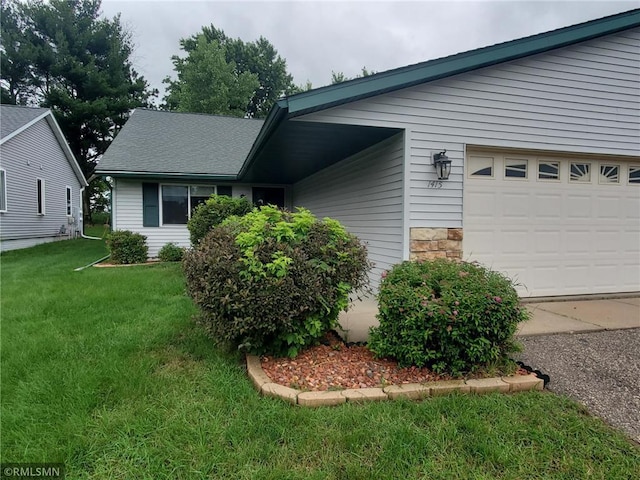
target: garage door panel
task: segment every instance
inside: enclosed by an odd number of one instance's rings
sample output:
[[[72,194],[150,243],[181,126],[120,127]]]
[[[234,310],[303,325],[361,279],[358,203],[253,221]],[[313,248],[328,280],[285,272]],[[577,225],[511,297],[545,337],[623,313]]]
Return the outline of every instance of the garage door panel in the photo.
[[[557,250],[560,243],[560,233],[557,231],[534,231],[533,233],[535,240],[533,250],[537,254],[554,254]]]
[[[631,222],[637,222],[640,217],[640,201],[636,195],[635,197],[631,197],[625,198],[623,210],[625,219]],[[640,191],[640,185],[633,185],[628,188],[634,188]]]
[[[506,255],[526,255],[529,248],[528,242],[529,238],[529,231],[525,229],[507,229],[505,228],[499,232],[498,238],[494,239],[501,244],[501,251]]]
[[[628,167],[624,161],[574,160],[546,155],[543,161],[560,163],[560,180],[537,180],[537,165],[541,157],[528,156],[530,170],[526,179],[510,179],[503,175],[505,162],[503,154],[490,155],[493,160],[495,177],[476,179],[469,170],[465,173],[463,226],[464,230],[463,251],[464,259],[480,261],[524,284],[517,289],[523,296],[539,296],[640,291],[640,185],[628,184]],[[573,162],[591,164],[590,180],[586,182],[569,179],[569,164]],[[619,178],[613,180],[600,178],[601,165],[621,164]],[[630,164],[640,165],[640,159]]]
[[[566,254],[572,256],[589,254],[591,250],[590,245],[591,235],[590,230],[584,229],[574,229],[570,227],[566,227],[563,231],[565,239],[564,243]]]
[[[502,195],[502,201],[500,202],[502,206],[502,214],[503,218],[509,219],[528,218],[530,214],[530,199],[528,193],[506,193]]]
[[[556,220],[562,218],[562,197],[560,194],[556,194],[541,192],[535,196],[535,202],[533,203],[534,209],[534,217],[543,220],[547,219],[550,220]]]
[[[568,194],[566,200],[566,211],[565,215],[567,219],[578,219],[582,220],[586,219],[590,219],[593,213],[593,208],[590,197],[586,195]]]

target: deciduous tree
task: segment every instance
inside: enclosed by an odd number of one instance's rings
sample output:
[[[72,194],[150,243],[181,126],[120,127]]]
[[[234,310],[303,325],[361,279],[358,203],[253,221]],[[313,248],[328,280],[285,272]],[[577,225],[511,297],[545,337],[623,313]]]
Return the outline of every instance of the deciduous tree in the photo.
[[[287,72],[285,59],[280,56],[274,46],[264,36],[253,42],[245,42],[239,38],[233,39],[228,37],[223,30],[212,25],[203,27],[201,32],[180,41],[181,48],[187,55],[185,59],[174,58],[174,66],[178,75],[178,80],[165,79],[169,85],[165,99],[165,106],[170,109],[182,109],[176,101],[176,92],[183,89],[186,80],[180,78],[180,68],[185,65],[181,62],[188,61],[196,71],[199,66],[195,57],[191,58],[193,53],[203,48],[201,42],[216,45],[216,49],[223,53],[227,64],[224,69],[233,69],[237,78],[249,74],[255,76],[258,82],[251,95],[246,102],[244,116],[258,118],[265,117],[277,99],[296,90],[292,76]],[[202,64],[202,70],[211,69],[208,61]],[[210,95],[218,95],[218,92],[210,90]],[[206,113],[226,113],[222,111],[210,111]],[[226,84],[219,84],[224,89]]]

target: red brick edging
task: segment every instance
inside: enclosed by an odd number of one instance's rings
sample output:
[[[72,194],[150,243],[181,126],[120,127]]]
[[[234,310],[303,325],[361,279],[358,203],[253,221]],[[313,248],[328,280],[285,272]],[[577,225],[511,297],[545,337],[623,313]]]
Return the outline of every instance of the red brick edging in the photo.
[[[335,405],[351,402],[356,403],[391,400],[399,398],[420,399],[431,396],[445,395],[453,392],[482,394],[497,391],[505,393],[534,390],[543,390],[543,381],[534,374],[478,379],[440,381],[421,384],[412,384],[392,385],[381,388],[350,389],[331,391],[303,391],[284,386],[273,382],[263,371],[259,357],[247,354],[246,358],[248,375],[257,390],[266,396],[281,398],[290,403],[309,407]]]

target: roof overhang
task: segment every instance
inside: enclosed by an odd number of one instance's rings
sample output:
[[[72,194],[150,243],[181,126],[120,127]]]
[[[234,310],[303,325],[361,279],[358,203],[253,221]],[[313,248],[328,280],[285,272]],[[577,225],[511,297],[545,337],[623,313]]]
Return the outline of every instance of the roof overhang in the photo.
[[[334,124],[300,121],[286,121],[278,124],[269,137],[264,139],[259,149],[255,152],[251,162],[246,163],[239,175],[242,181],[287,184],[292,184],[386,139],[402,131],[395,128],[389,128]]]

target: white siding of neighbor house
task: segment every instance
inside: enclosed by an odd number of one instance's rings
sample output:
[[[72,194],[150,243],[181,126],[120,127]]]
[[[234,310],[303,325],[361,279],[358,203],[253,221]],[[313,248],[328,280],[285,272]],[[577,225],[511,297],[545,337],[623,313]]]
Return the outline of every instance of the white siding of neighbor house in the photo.
[[[28,247],[41,243],[67,238],[58,234],[62,225],[68,230],[73,227],[69,222],[66,207],[66,186],[72,187],[73,213],[81,212],[80,183],[46,119],[42,119],[0,146],[0,167],[6,171],[7,211],[0,213],[0,247],[2,251]],[[37,178],[43,179],[45,187],[45,215],[37,215]]]
[[[113,230],[128,230],[139,233],[147,237],[148,255],[151,259],[157,257],[159,250],[166,244],[171,242],[186,248],[191,246],[189,232],[186,225],[162,225],[162,221],[159,227],[143,227],[142,180],[116,178],[112,199]],[[252,202],[252,186],[244,184],[232,185],[233,197],[239,197],[244,194],[248,200]],[[193,182],[159,181],[144,180],[146,182],[157,183],[161,186],[170,184],[181,185],[216,185],[216,182]],[[285,188],[285,204],[288,202],[289,194]]]
[[[339,221],[352,233],[356,235],[367,244],[370,259],[376,264],[370,278],[375,286],[378,282],[382,271],[402,260],[403,189],[404,135],[401,133],[349,158],[316,173],[293,185],[293,205],[306,207],[319,218],[328,216]]]
[[[409,187],[406,200],[410,211],[405,223],[405,258],[408,254],[408,228],[413,227],[462,227],[463,169],[466,146],[470,145],[603,155],[636,156],[640,153],[640,27],[552,51],[340,106],[299,117],[304,121],[405,128],[409,162],[406,177]],[[431,158],[434,153],[445,149],[453,162],[450,179],[442,183],[442,188],[428,188],[428,181],[436,178]]]

